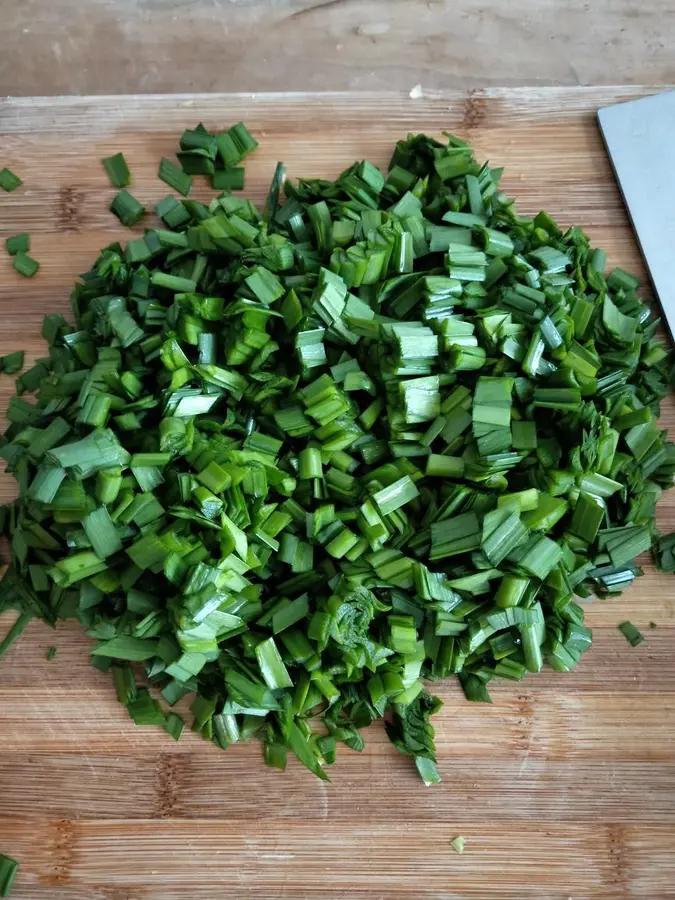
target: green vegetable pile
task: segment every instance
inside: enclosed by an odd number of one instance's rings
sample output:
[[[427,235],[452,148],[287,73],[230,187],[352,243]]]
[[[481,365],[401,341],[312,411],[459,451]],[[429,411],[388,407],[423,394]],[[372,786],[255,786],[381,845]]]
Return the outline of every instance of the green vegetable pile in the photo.
[[[255,735],[262,740],[266,763],[284,769],[288,751],[324,780],[339,741],[360,751],[363,728],[381,716],[394,746],[414,758],[425,783],[438,782],[431,716],[440,706],[422,683],[457,675],[468,700],[489,702],[488,685],[497,676],[517,681],[547,664],[561,673],[572,669],[592,642],[578,598],[618,594],[641,574],[634,557],[652,547],[672,570],[673,540],[659,540],[654,506],[675,473],[675,447],[658,427],[659,401],[668,392],[670,360],[633,277],[618,268],[605,277],[605,255],[575,226],[564,233],[546,213],[522,218],[499,188],[500,171],[478,164],[464,141],[415,135],[397,143],[387,175],[368,162],[356,162],[335,180],[286,181],[279,164],[264,211],[227,191],[208,204],[169,196],[155,208],[162,223],[122,245],[108,246],[72,292],[74,326],[59,315],[46,315],[43,330],[49,353],[19,377],[0,454],[19,484],[20,498],[2,509],[2,529],[11,541],[11,563],[3,578],[0,605],[21,610],[5,648],[33,615],[50,623],[75,616],[94,640],[93,664],[112,673],[117,695],[137,724],[158,724],[178,740],[184,719],[170,708],[189,695],[193,729],[222,748]],[[215,187],[241,187],[241,159],[257,145],[243,125],[214,136],[201,125],[181,138],[180,167],[163,159],[159,175],[187,197],[194,173],[211,175]],[[146,210],[124,189],[110,207],[126,224],[136,223]],[[129,185],[129,169],[120,154],[103,161],[116,187]]]

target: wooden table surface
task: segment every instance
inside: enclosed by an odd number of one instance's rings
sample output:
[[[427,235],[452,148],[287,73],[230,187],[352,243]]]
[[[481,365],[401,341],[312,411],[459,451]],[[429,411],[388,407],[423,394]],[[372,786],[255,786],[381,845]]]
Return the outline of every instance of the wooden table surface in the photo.
[[[437,687],[446,704],[435,720],[442,784],[425,789],[408,760],[392,749],[379,726],[370,727],[364,754],[341,750],[327,786],[292,762],[286,774],[264,769],[258,744],[231,747],[225,754],[188,733],[178,745],[158,730],[134,726],[116,700],[110,680],[87,664],[90,643],[72,622],[52,630],[35,622],[0,663],[0,851],[21,860],[15,900],[451,900],[606,900],[675,897],[675,581],[646,565],[646,575],[621,599],[587,604],[596,643],[575,671],[495,685],[492,706],[466,703],[453,681]],[[0,159],[24,178],[23,188],[0,197],[1,237],[29,229],[41,271],[32,281],[21,279],[0,253],[0,353],[25,346],[31,357],[41,355],[40,320],[44,311],[67,311],[69,288],[100,247],[122,234],[106,207],[113,194],[98,159],[123,149],[133,171],[133,191],[145,202],[167,193],[155,174],[159,156],[172,154],[181,130],[200,121],[219,128],[243,118],[262,143],[249,166],[248,193],[261,201],[277,158],[286,161],[291,175],[333,176],[355,157],[384,164],[395,139],[410,131],[452,129],[475,144],[478,155],[507,166],[503,183],[525,213],[544,207],[565,224],[584,224],[594,242],[608,249],[610,263],[640,271],[638,255],[593,119],[597,107],[641,92],[607,89],[492,90],[465,94],[438,94],[419,102],[397,94],[208,96],[0,101]],[[646,633],[648,642],[632,650],[615,626],[628,617]],[[659,513],[663,528],[675,528],[675,496],[665,495]],[[465,855],[457,856],[448,842],[459,833],[467,839]],[[5,407],[12,382],[0,378],[0,409]],[[12,496],[13,481],[1,478],[0,499]],[[669,400],[663,421],[675,425],[675,408]],[[44,659],[50,645],[59,648],[54,660]],[[0,634],[12,620],[8,613],[0,618]]]
[[[499,85],[661,84],[675,81],[673,46],[673,0],[88,0],[5,0],[0,33],[0,92],[15,95],[211,91],[368,90],[409,90],[418,83],[433,89],[466,89]]]

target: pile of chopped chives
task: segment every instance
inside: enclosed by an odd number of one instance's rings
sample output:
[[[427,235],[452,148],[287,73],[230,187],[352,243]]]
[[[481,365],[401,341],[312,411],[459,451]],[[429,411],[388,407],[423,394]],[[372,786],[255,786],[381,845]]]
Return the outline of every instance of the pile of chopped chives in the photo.
[[[44,317],[46,355],[19,376],[0,453],[19,485],[20,497],[0,510],[0,527],[11,543],[11,563],[2,580],[0,608],[17,608],[22,615],[0,647],[2,654],[34,615],[49,622],[76,617],[94,642],[92,662],[111,673],[118,698],[137,724],[158,724],[178,741],[185,721],[172,707],[189,697],[192,729],[222,748],[257,736],[268,765],[284,769],[289,751],[322,779],[339,743],[362,750],[361,729],[382,716],[391,742],[411,756],[426,784],[438,781],[431,716],[441,705],[423,683],[457,675],[469,700],[490,702],[488,684],[499,677],[517,681],[546,664],[561,672],[571,670],[592,642],[579,599],[620,594],[641,572],[634,558],[651,547],[666,569],[673,570],[673,538],[657,534],[654,505],[675,473],[675,447],[658,425],[659,401],[668,392],[670,358],[632,276],[617,268],[605,277],[605,257],[577,227],[563,232],[546,213],[522,218],[499,188],[500,171],[478,164],[464,141],[416,135],[397,143],[387,174],[366,161],[355,163],[333,181],[286,182],[278,165],[264,212],[229,191],[243,186],[242,160],[257,144],[242,124],[216,135],[200,126],[183,134],[177,165],[162,159],[158,176],[185,197],[196,174],[227,190],[208,204],[169,196],[155,207],[161,223],[126,243],[107,247],[72,292],[73,325],[58,314]],[[103,161],[118,194],[110,207],[125,225],[136,224],[147,212],[128,190],[130,171],[121,153]],[[0,361],[0,371],[17,372],[23,359],[15,354]],[[15,237],[10,252],[27,250],[25,235]]]

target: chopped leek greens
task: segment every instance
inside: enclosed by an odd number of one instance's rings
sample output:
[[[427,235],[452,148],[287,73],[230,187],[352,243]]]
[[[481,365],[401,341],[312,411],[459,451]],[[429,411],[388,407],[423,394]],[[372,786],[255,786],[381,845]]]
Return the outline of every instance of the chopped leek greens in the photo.
[[[30,248],[30,235],[27,233],[21,233],[16,235],[8,237],[5,242],[7,253],[12,256],[16,255],[19,252],[27,253]]]
[[[192,180],[190,175],[185,173],[181,168],[166,158],[162,158],[160,162],[158,173],[158,177],[183,196],[187,196],[190,192],[192,184]]]
[[[23,351],[16,351],[0,358],[0,372],[4,372],[6,374],[14,374],[23,368],[24,360],[24,355]]]
[[[0,187],[7,192],[12,192],[23,183],[21,178],[11,171],[9,168],[5,167],[0,172]]]
[[[110,157],[103,158],[101,162],[107,173],[111,183],[116,188],[124,188],[128,186],[131,180],[129,168],[122,153],[119,152]]]
[[[142,205],[131,193],[122,188],[115,197],[109,207],[110,211],[116,215],[122,224],[128,227],[132,227],[141,219],[145,212],[145,208]]]
[[[465,846],[465,837],[459,835],[450,841],[450,844],[455,851],[460,855],[464,852]]]
[[[13,260],[12,264],[14,269],[20,274],[25,277],[33,277],[38,271],[40,266],[39,262],[31,257],[21,250],[17,250],[13,255]]]
[[[672,363],[631,275],[620,270],[604,275],[604,256],[576,226],[563,233],[546,213],[524,218],[498,187],[501,172],[478,164],[465,142],[415,135],[397,143],[386,175],[368,161],[355,162],[334,180],[287,180],[278,164],[263,212],[242,196],[244,159],[258,144],[241,122],[218,134],[199,125],[182,133],[177,165],[163,158],[158,176],[184,197],[166,197],[155,206],[163,226],[106,248],[72,292],[73,325],[59,315],[46,316],[42,332],[50,350],[18,378],[0,454],[19,484],[19,499],[0,508],[0,531],[9,541],[12,560],[1,581],[0,608],[20,612],[0,646],[2,656],[31,619],[78,619],[93,642],[92,664],[111,673],[117,697],[137,724],[156,724],[178,741],[184,719],[166,708],[191,695],[192,729],[221,748],[257,735],[268,765],[284,770],[289,752],[322,780],[339,744],[361,751],[363,727],[383,717],[389,739],[415,763],[425,785],[439,782],[431,717],[442,705],[423,684],[457,675],[468,701],[491,702],[489,686],[498,677],[516,682],[546,665],[561,673],[573,669],[592,641],[578,599],[618,595],[642,574],[635,557],[650,549],[661,568],[675,572],[675,534],[661,536],[655,527],[655,504],[675,475],[675,446],[658,426],[659,402],[668,393]],[[110,206],[124,225],[134,226],[146,209],[123,189]],[[17,270],[32,275],[27,234],[6,241]],[[115,187],[128,185],[129,171],[121,154],[102,161]],[[201,173],[220,194],[208,203],[184,199]],[[24,357],[19,352],[0,359],[0,372],[18,373]],[[643,638],[629,622],[619,627],[634,646]],[[0,885],[13,875],[10,862],[0,857]]]
[[[644,642],[645,639],[641,632],[629,621],[621,622],[618,627],[626,639],[631,645],[633,648]]]
[[[0,897],[9,897],[15,877],[20,865],[13,859],[4,855],[0,854]]]

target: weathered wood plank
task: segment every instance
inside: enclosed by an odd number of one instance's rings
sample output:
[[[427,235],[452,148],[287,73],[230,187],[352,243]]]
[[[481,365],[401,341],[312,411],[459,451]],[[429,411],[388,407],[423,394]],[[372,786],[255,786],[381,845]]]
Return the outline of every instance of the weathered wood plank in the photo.
[[[202,819],[250,821],[288,819],[334,824],[368,816],[370,807],[391,820],[424,823],[451,820],[457,828],[480,821],[526,825],[530,821],[589,824],[605,821],[624,824],[675,824],[675,764],[670,760],[605,759],[595,754],[553,759],[533,751],[503,748],[504,740],[493,741],[503,755],[470,756],[460,717],[442,743],[445,762],[444,779],[434,791],[420,791],[407,759],[390,750],[378,728],[370,729],[366,751],[361,755],[345,749],[331,775],[333,784],[327,787],[301,772],[295,790],[286,790],[288,775],[260,768],[261,754],[259,747],[231,749],[226,757],[194,739],[178,749],[164,746],[159,750],[120,744],[116,755],[107,747],[83,755],[79,750],[5,751],[0,755],[0,788],[4,818],[41,820],[45,818],[135,819],[154,818]],[[486,737],[496,737],[500,726],[496,723]],[[26,799],[40,798],[34,805]]]
[[[524,827],[510,826],[507,831],[501,822],[462,825],[468,849],[460,859],[448,845],[455,832],[454,819],[426,824],[391,821],[386,815],[364,823],[332,824],[324,828],[292,819],[255,823],[254,831],[246,820],[137,821],[47,820],[37,829],[33,820],[14,821],[10,846],[17,855],[34,854],[37,847],[44,848],[30,880],[38,886],[63,887],[65,883],[102,890],[104,897],[180,898],[185,897],[269,898],[330,898],[349,895],[369,900],[382,897],[419,897],[428,900],[493,897],[562,900],[571,896],[606,900],[637,896],[671,897],[675,864],[675,827],[659,827],[551,825],[534,821]],[[658,871],[651,863],[657,857]]]
[[[673,69],[666,23],[673,7],[665,0],[647,0],[639,5],[628,0],[599,3],[570,0],[546,5],[533,0],[482,0],[275,0],[111,0],[83,5],[75,0],[29,0],[7,6],[0,64],[3,90],[11,94],[174,92],[183,90],[208,91],[314,90],[408,90],[417,83],[436,88],[469,88],[500,84],[525,84],[660,83],[673,78]]]

